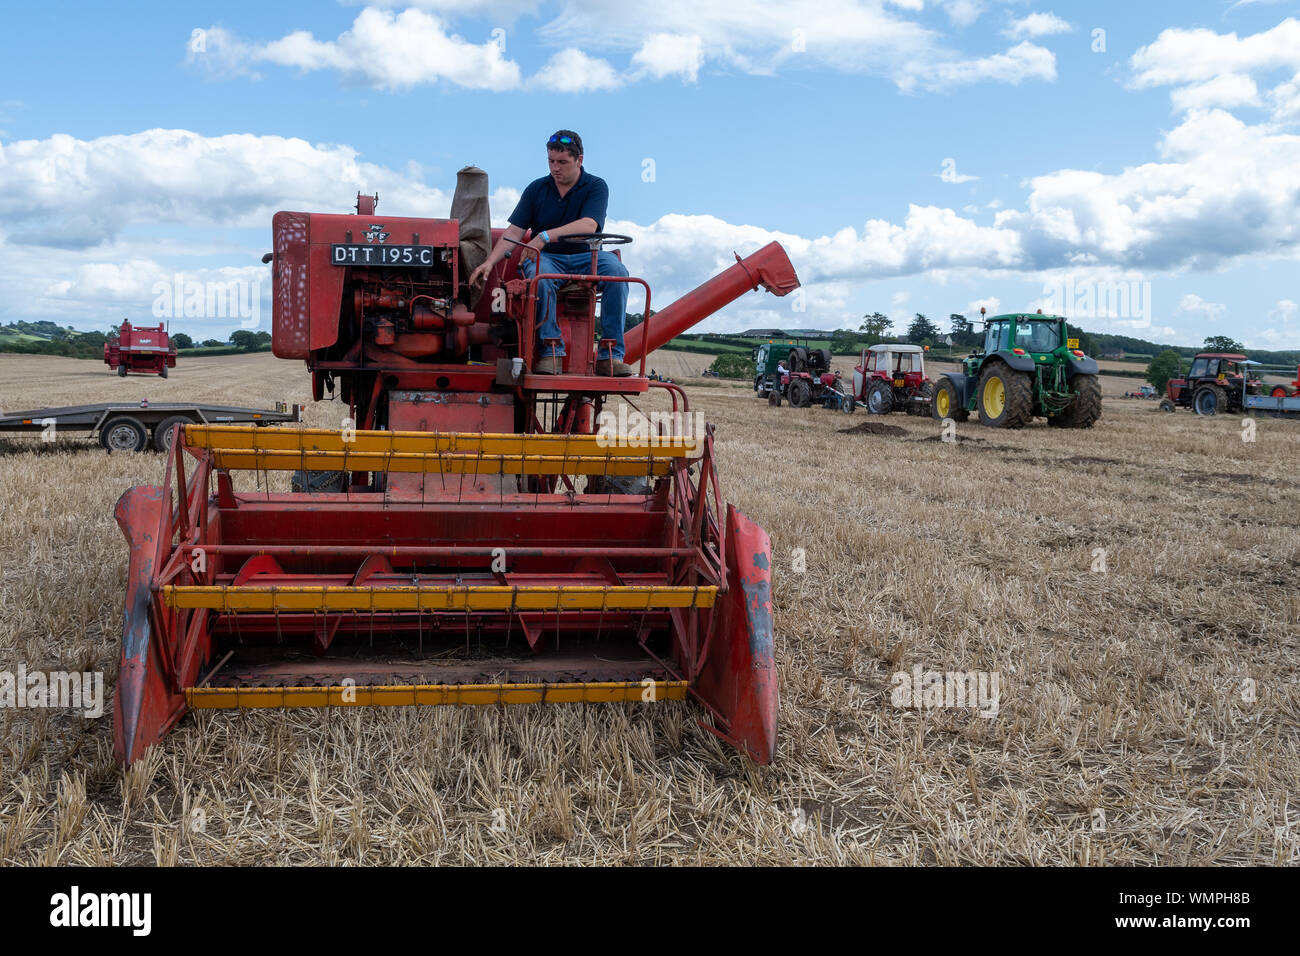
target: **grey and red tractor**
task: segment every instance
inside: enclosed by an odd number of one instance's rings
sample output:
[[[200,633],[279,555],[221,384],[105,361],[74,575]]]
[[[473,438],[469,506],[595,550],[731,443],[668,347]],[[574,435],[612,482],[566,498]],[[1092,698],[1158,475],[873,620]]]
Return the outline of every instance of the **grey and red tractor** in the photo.
[[[930,415],[935,385],[926,375],[924,365],[924,349],[919,345],[883,343],[863,349],[860,364],[853,370],[853,398],[874,414],[886,414],[901,409],[908,414]]]

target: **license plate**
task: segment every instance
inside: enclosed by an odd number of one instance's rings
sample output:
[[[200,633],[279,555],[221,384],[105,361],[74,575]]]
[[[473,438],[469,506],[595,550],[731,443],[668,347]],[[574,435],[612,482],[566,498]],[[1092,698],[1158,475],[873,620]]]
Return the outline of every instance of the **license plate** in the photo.
[[[331,262],[336,265],[347,266],[368,266],[409,267],[414,268],[434,266],[436,259],[436,247],[424,245],[331,244]]]
[[[1079,340],[1076,338],[1068,338],[1067,341],[1067,348],[1072,349],[1078,349],[1079,345]]]
[[[897,387],[903,387],[905,383],[905,379],[895,379],[893,384]]]

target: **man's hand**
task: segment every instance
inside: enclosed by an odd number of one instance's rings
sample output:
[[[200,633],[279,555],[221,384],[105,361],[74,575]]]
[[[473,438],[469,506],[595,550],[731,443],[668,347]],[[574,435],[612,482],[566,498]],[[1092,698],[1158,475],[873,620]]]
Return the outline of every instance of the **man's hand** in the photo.
[[[468,285],[472,287],[486,281],[487,275],[495,264],[488,261],[485,261],[472,272],[468,280]]]

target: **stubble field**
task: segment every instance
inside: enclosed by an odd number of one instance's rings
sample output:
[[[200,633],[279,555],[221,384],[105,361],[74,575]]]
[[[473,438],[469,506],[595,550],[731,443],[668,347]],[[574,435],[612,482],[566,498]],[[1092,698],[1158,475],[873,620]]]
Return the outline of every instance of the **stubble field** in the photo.
[[[125,487],[162,481],[161,457],[107,454],[91,442],[0,438],[0,667],[104,671],[106,714],[95,721],[67,711],[0,708],[0,861],[10,864],[854,863],[895,864],[1293,864],[1300,860],[1300,824],[1294,799],[1300,737],[1300,422],[1260,419],[1250,442],[1238,417],[1205,419],[1118,397],[1137,380],[1105,379],[1103,420],[1090,431],[992,431],[970,421],[947,443],[930,419],[770,408],[745,387],[690,387],[691,401],[717,426],[722,492],[772,535],[781,717],[777,761],[760,769],[697,727],[689,705],[593,705],[192,714],[127,774],[112,763],[111,688],[116,679],[127,549],[111,513]],[[96,362],[0,355],[0,406],[6,410],[128,397],[257,405],[309,400],[306,370],[268,355],[183,360],[170,379],[117,378]],[[998,712],[895,707],[892,675],[921,670],[988,673],[999,680]],[[338,427],[338,405],[309,406],[309,425]]]

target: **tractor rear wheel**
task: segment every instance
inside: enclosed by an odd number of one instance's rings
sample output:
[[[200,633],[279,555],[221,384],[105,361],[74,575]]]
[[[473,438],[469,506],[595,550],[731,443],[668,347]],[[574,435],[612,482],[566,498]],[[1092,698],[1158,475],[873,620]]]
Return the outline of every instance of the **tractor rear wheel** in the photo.
[[[869,386],[866,397],[867,410],[872,414],[882,415],[891,413],[893,406],[893,388],[891,383],[883,379],[877,379]]]
[[[1101,416],[1101,389],[1098,377],[1094,375],[1076,375],[1070,382],[1071,390],[1075,398],[1064,411],[1057,415],[1048,418],[1048,425],[1066,428],[1090,428]]]
[[[935,387],[931,406],[933,417],[940,421],[950,418],[958,422],[968,421],[969,411],[959,403],[956,387],[948,376],[942,376]]]
[[[800,378],[792,380],[788,388],[788,398],[791,406],[797,408],[807,407],[811,402],[811,387],[806,380]]]
[[[790,373],[795,373],[807,371],[808,359],[808,349],[800,347],[790,350],[788,357]]]
[[[1285,398],[1289,396],[1289,394],[1285,386],[1280,385],[1273,388],[1271,395],[1273,397],[1278,397]]]
[[[809,351],[809,357],[810,361],[816,364],[821,371],[829,371],[832,358],[830,350],[826,349],[818,349]]]
[[[1020,428],[1032,420],[1032,390],[1028,375],[1014,371],[1001,361],[988,364],[980,377],[978,387],[978,407],[981,424],[996,428]]]
[[[934,386],[932,382],[926,381],[918,389],[914,400],[909,400],[907,407],[908,414],[921,415],[928,415],[929,411],[924,406],[933,404],[934,396]]]
[[[1211,416],[1227,408],[1227,397],[1226,392],[1222,387],[1215,385],[1203,385],[1195,393],[1193,399],[1193,408],[1198,415]]]

